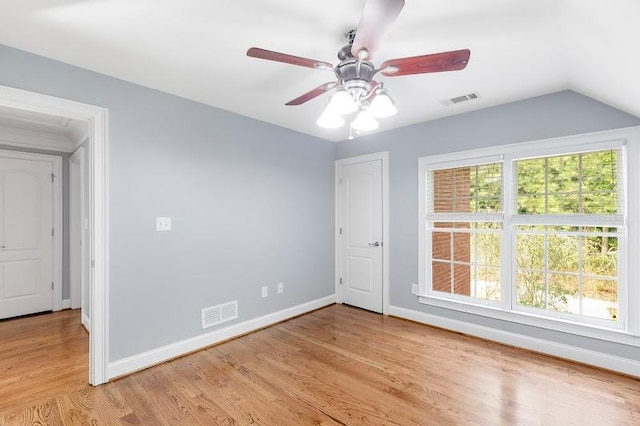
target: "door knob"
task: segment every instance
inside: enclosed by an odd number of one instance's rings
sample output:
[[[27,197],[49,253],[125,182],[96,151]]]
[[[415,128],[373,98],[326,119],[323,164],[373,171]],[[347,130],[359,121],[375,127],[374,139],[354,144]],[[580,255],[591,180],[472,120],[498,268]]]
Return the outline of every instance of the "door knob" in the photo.
[[[371,247],[377,247],[381,245],[380,242],[377,241],[373,243],[369,243],[368,246]]]

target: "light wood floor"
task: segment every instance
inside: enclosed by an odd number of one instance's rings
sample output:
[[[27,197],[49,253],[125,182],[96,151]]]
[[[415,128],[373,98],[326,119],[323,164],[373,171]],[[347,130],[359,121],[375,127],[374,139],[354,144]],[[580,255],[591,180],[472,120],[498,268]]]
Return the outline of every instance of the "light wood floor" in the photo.
[[[80,326],[78,312],[67,311],[44,316],[0,322],[0,424],[80,424],[191,425],[195,424],[342,425],[379,424],[424,425],[470,424],[477,425],[570,425],[640,425],[640,380],[429,327],[340,305],[335,305],[95,388],[86,384],[88,338]]]

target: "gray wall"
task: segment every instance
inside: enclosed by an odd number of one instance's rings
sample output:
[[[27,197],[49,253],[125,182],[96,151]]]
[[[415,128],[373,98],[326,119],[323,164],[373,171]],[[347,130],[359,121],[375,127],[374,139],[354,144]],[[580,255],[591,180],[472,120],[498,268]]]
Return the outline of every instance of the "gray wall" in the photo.
[[[631,126],[640,125],[640,119],[626,114],[571,91],[565,91],[403,128],[339,143],[336,149],[336,158],[345,158],[357,155],[389,150],[390,164],[390,234],[392,251],[390,255],[390,304],[397,306],[504,330],[640,360],[640,348],[603,342],[469,314],[423,305],[411,293],[411,284],[418,281],[418,158],[424,156],[596,131]]]
[[[110,360],[115,360],[200,334],[200,308],[234,300],[239,300],[239,322],[333,294],[333,178],[334,144],[173,96],[0,45],[0,84],[109,108],[110,222]],[[172,216],[173,232],[155,232],[155,216]],[[260,286],[270,285],[270,296],[264,300],[260,296]],[[277,296],[275,289],[276,282],[284,282],[285,293]]]
[[[398,306],[640,360],[639,349],[421,305],[410,292],[412,282],[417,282],[417,158],[422,156],[628,126],[640,124],[640,120],[572,92],[562,92],[334,144],[0,45],[0,84],[106,107],[110,112],[110,357],[111,361],[200,334],[200,308],[232,300],[239,300],[240,322],[333,293],[333,159],[380,151],[390,151],[391,304]],[[154,216],[172,216],[174,230],[165,234],[154,232]],[[275,295],[275,282],[285,282],[285,294]],[[270,296],[262,300],[259,287],[270,285]]]

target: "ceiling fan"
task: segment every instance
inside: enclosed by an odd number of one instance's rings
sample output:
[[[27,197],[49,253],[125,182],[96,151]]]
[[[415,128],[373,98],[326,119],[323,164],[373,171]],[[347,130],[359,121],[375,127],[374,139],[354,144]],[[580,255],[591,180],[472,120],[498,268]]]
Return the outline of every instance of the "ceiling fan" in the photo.
[[[383,87],[383,83],[372,80],[377,73],[387,77],[391,77],[459,70],[464,69],[469,61],[470,50],[465,49],[418,56],[386,60],[377,69],[372,62],[382,38],[386,35],[404,6],[405,0],[366,0],[358,28],[345,33],[349,43],[338,52],[339,63],[335,66],[327,62],[305,58],[255,47],[248,49],[246,56],[322,70],[332,70],[338,80],[325,83],[286,103],[289,106],[300,105],[331,90],[337,89],[318,121],[318,126],[330,128],[341,127],[344,123],[342,116],[358,113],[356,119],[351,122],[351,127],[360,131],[372,130],[378,127],[378,122],[374,119],[393,115],[397,111],[393,102]]]

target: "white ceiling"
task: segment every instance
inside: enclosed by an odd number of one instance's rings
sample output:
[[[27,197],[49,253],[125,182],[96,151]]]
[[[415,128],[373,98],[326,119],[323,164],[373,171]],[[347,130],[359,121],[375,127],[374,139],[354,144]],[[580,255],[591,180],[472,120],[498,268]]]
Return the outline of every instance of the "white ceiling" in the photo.
[[[239,0],[226,2],[206,0],[0,0],[0,43],[228,110],[233,112],[336,142],[347,138],[347,129],[324,130],[314,124],[329,97],[325,94],[301,106],[284,106],[288,101],[334,78],[333,73],[246,57],[246,50],[253,46],[337,64],[336,52],[346,43],[342,33],[357,26],[365,0],[326,0],[313,2],[294,0]],[[378,64],[387,59],[469,48],[472,56],[466,70],[446,73],[381,78],[400,110],[397,116],[381,120],[382,131],[569,88],[640,117],[640,0],[409,0],[381,47],[374,62]],[[476,91],[480,99],[446,107],[441,101]]]

